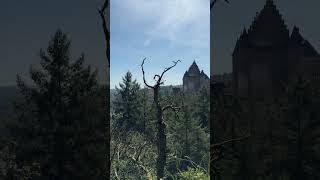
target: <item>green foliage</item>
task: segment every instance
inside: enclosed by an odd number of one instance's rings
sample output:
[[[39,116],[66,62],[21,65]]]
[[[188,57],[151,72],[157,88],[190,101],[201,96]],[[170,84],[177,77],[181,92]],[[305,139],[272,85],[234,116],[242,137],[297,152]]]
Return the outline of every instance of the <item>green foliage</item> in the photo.
[[[199,100],[203,94],[199,93],[194,95],[186,94],[175,95],[167,98],[175,104],[177,104],[180,108],[178,115],[177,117],[172,113],[167,113],[168,128],[167,132],[168,136],[168,143],[169,153],[173,156],[181,159],[185,159],[187,157],[200,166],[206,169],[208,168],[209,154],[209,137],[208,126],[203,125],[201,120],[207,121],[208,123],[208,119],[201,119],[200,114],[205,116],[201,118],[209,117],[209,113],[206,108],[203,112],[203,109],[199,108]],[[189,160],[187,161],[179,161],[179,163],[176,162],[168,163],[168,171],[171,173],[175,173],[179,170],[186,170],[191,164]]]
[[[122,179],[126,178],[139,179],[155,178],[157,149],[156,148],[156,125],[155,108],[152,102],[152,95],[151,90],[146,88],[141,89],[129,71],[123,78],[123,80],[116,91],[115,100],[111,105],[114,110],[111,121],[112,132],[111,145],[111,154],[116,154],[112,159],[112,179]],[[160,92],[160,101],[161,105],[166,105],[170,104],[179,107],[177,114],[171,111],[165,111],[164,117],[166,126],[167,144],[167,155],[166,178],[182,178],[191,176],[195,178],[201,177],[209,178],[207,173],[209,158],[209,133],[208,129],[209,107],[209,91],[208,87],[203,88],[198,94],[182,94],[184,93],[173,94],[170,88],[164,87]],[[139,158],[135,158],[139,151],[140,153]],[[125,136],[121,136],[122,132],[125,132]]]
[[[193,115],[194,118],[198,119],[202,127],[207,129],[207,132],[209,132],[209,124],[210,106],[210,96],[209,87],[202,87],[198,93],[198,94],[195,101],[195,106],[194,104],[195,111]]]
[[[142,179],[140,178],[155,174],[153,168],[155,165],[155,161],[156,151],[154,142],[155,136],[153,123],[152,108],[148,93],[145,89],[141,89],[139,84],[132,77],[131,73],[127,72],[119,86],[116,90],[115,100],[112,104],[114,111],[111,120],[111,154],[113,154],[112,158],[111,177],[113,179],[123,179],[127,178],[136,179]]]
[[[140,85],[136,82],[137,81],[132,79],[132,74],[128,71],[125,76],[123,78],[123,82],[119,84],[120,88],[115,89],[117,90],[116,98],[114,102],[114,113],[120,115],[117,120],[118,121],[114,121],[114,126],[115,126],[120,130],[125,130],[121,132],[124,137],[128,135],[131,131],[139,131],[144,129],[144,122],[142,122],[143,118],[142,105],[142,101],[140,91]]]
[[[180,172],[178,175],[179,179],[188,180],[208,180],[210,179],[209,175],[200,168],[188,168],[188,170],[186,171]]]

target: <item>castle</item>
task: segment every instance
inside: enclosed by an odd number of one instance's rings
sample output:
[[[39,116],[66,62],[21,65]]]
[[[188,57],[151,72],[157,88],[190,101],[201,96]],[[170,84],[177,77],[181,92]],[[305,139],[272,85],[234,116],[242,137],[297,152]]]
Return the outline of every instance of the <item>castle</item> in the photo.
[[[222,76],[212,76],[212,94],[216,94],[216,103],[215,115],[211,122],[213,124],[215,134],[214,141],[219,142],[243,136],[244,132],[250,134],[250,138],[238,143],[232,143],[227,145],[235,154],[233,160],[241,163],[241,167],[239,172],[244,172],[242,177],[231,167],[224,172],[222,179],[278,179],[286,177],[287,173],[292,173],[292,169],[288,168],[288,163],[281,171],[269,170],[272,167],[280,168],[273,165],[285,162],[295,162],[290,159],[290,153],[296,149],[288,143],[292,135],[292,125],[296,125],[295,114],[291,115],[292,105],[286,92],[286,87],[300,79],[308,80],[312,85],[317,86],[320,84],[320,55],[316,50],[301,34],[295,25],[291,33],[290,33],[281,15],[272,0],[266,0],[266,3],[261,11],[256,15],[251,26],[243,31],[236,43],[232,57],[233,73]],[[317,114],[315,120],[319,117],[316,110],[311,109],[305,112],[304,121],[312,113]],[[228,93],[229,88],[234,97]],[[301,133],[300,126],[297,132]],[[293,122],[289,126],[288,122]],[[283,140],[277,141],[282,138]]]
[[[185,73],[183,77],[183,91],[186,92],[196,92],[201,88],[204,86],[208,86],[210,82],[209,77],[205,74],[203,70],[200,73],[200,70],[198,66],[195,61],[194,61],[187,71]]]
[[[320,56],[313,46],[301,35],[298,28],[294,26],[291,35],[278,10],[272,0],[268,0],[260,13],[258,13],[248,30],[244,29],[237,42],[234,49],[232,62],[233,66],[233,81],[232,86],[235,94],[239,96],[246,97],[250,96],[260,98],[273,97],[278,96],[284,93],[284,86],[300,78],[306,79],[315,83],[320,80]]]

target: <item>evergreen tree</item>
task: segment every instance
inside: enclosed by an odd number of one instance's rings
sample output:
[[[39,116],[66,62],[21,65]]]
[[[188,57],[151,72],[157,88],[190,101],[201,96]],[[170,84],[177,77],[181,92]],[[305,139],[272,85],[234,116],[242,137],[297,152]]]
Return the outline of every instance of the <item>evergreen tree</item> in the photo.
[[[179,171],[185,171],[196,166],[196,168],[201,168],[207,171],[209,160],[209,133],[206,129],[202,127],[202,123],[199,121],[200,117],[196,115],[198,112],[198,99],[200,99],[200,94],[194,94],[196,95],[184,94],[171,96],[169,100],[176,104],[177,104],[181,107],[177,116],[173,113],[168,113],[168,137],[169,151],[172,155],[171,156],[177,159],[168,167],[172,175]]]
[[[130,72],[127,72],[125,76],[123,78],[123,82],[119,84],[120,88],[117,88],[117,92],[116,99],[114,102],[114,109],[115,113],[120,115],[120,117],[114,123],[115,125],[122,134],[121,136],[125,136],[132,131],[137,131],[141,132],[143,129],[144,123],[141,118],[142,116],[142,101],[140,89],[140,86],[135,79],[134,81]]]
[[[90,67],[84,67],[84,55],[72,63],[70,59],[70,48],[71,42],[65,34],[58,30],[52,38],[46,51],[40,49],[40,68],[30,68],[30,74],[33,84],[29,85],[18,76],[17,83],[21,93],[21,99],[16,102],[17,123],[13,124],[11,127],[13,139],[17,144],[17,160],[18,166],[22,166],[32,163],[38,163],[40,167],[40,174],[39,179],[45,180],[48,179],[71,180],[76,179],[105,179],[106,170],[105,147],[106,140],[105,135],[106,129],[105,122],[106,116],[105,112],[106,102],[104,89],[97,84],[97,73],[92,71]]]
[[[194,118],[198,119],[200,123],[202,128],[206,128],[208,133],[209,131],[209,124],[210,106],[210,102],[209,87],[205,86],[203,87],[202,87],[198,93],[197,97],[195,101],[195,111],[193,115]]]
[[[133,78],[131,73],[127,72],[123,78],[123,82],[119,84],[120,88],[117,88],[117,94],[114,102],[112,103],[114,111],[112,118],[111,128],[112,130],[111,147],[113,156],[112,159],[112,178],[117,179],[124,179],[126,178],[139,179],[144,176],[149,178],[154,176],[153,168],[155,165],[154,158],[154,129],[152,125],[154,121],[150,111],[152,111],[151,105],[148,93],[148,89],[141,89],[138,83]]]

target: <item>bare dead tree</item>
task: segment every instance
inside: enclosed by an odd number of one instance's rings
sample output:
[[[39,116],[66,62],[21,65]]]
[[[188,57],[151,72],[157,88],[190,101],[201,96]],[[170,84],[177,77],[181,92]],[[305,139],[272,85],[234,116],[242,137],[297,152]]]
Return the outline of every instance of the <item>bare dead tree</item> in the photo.
[[[109,0],[105,0],[103,5],[98,10],[98,12],[101,18],[102,22],[102,26],[104,34],[105,42],[105,50],[108,66],[109,69],[110,67],[110,32],[108,28],[107,19],[108,18],[110,17],[108,13],[107,15],[106,12],[109,7],[110,2]],[[106,127],[106,141],[107,141],[105,146],[106,148],[106,177],[109,178],[111,173],[111,167],[110,148],[110,115],[109,117],[110,111],[109,105],[110,99],[110,88],[108,85],[106,88],[106,103],[107,101],[106,110],[106,120],[107,118]]]
[[[178,62],[182,62],[180,60],[176,61],[173,61],[173,65],[164,69],[164,70],[160,75],[156,74],[154,75],[153,79],[157,82],[152,86],[147,83],[145,76],[144,65],[146,58],[144,58],[142,62],[141,66],[143,77],[144,84],[149,88],[153,89],[153,102],[155,106],[156,110],[157,126],[157,151],[158,149],[157,166],[156,168],[157,172],[157,179],[161,180],[162,179],[164,178],[164,172],[166,161],[166,133],[165,135],[166,125],[164,119],[164,112],[167,110],[172,110],[177,116],[177,111],[179,108],[172,105],[161,106],[159,96],[160,87],[163,83],[163,78],[164,74],[177,65]]]
[[[105,14],[108,7],[109,7],[109,2],[110,4],[109,0],[105,0],[105,1],[102,7],[100,8],[102,9],[98,9],[98,11],[100,15],[102,22],[102,26],[104,34],[106,45],[106,54],[108,62],[108,66],[110,69],[110,31],[109,31],[106,19],[106,14]]]

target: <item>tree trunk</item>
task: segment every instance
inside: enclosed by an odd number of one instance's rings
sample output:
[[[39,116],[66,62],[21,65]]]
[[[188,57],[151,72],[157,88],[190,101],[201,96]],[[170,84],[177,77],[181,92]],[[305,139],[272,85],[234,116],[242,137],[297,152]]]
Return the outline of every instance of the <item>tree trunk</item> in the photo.
[[[155,87],[154,90],[154,102],[156,107],[157,115],[157,128],[158,132],[157,137],[157,147],[158,151],[157,164],[157,178],[159,179],[163,179],[164,177],[164,172],[166,161],[166,143],[165,126],[163,114],[163,111],[159,101],[159,87]]]

